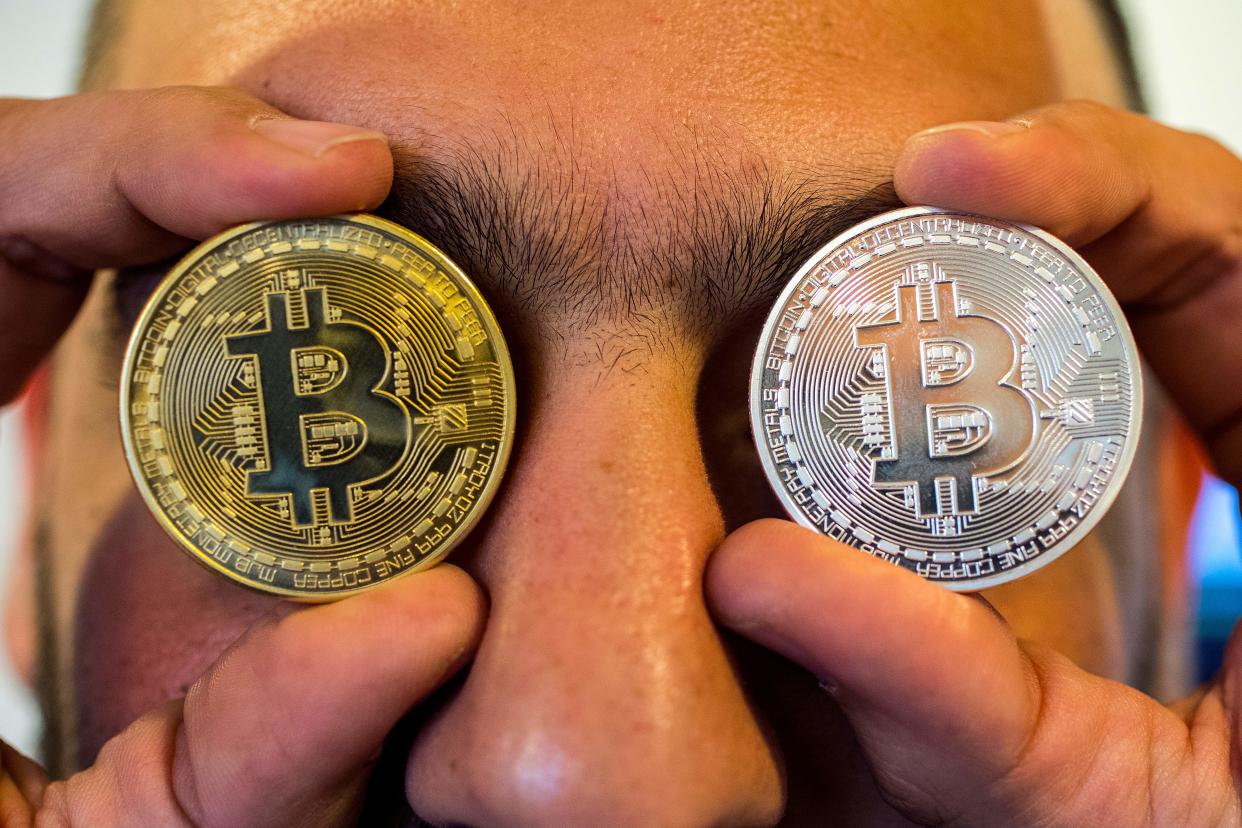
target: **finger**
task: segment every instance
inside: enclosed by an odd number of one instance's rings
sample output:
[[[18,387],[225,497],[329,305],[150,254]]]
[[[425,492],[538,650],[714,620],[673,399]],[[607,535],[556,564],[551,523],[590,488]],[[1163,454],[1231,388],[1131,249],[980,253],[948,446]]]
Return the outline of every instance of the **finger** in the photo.
[[[33,825],[34,815],[34,807],[16,786],[13,779],[0,769],[0,824],[10,828],[29,828]]]
[[[1004,623],[982,604],[785,521],[760,521],[730,535],[709,561],[706,586],[709,604],[720,622],[807,667],[833,692],[853,726],[885,796],[911,818],[927,824],[1096,824],[1105,812],[1113,824],[1150,824],[1148,805],[1168,815],[1176,811],[1180,801],[1147,799],[1153,777],[1194,790],[1204,775],[1186,759],[1191,738],[1182,720],[1127,687],[1088,675],[1057,655],[1014,640]],[[1206,809],[1228,805],[1215,788],[1200,804]],[[1224,777],[1214,779],[1229,791],[1227,763]],[[1219,733],[1210,746],[1220,749]],[[1163,824],[1192,824],[1172,819]]]
[[[144,717],[106,745],[92,768],[46,789],[43,806],[50,824],[140,824],[215,826],[337,825],[352,815],[372,762],[391,727],[417,702],[457,669],[478,641],[484,614],[482,595],[467,575],[452,566],[440,566],[336,603],[302,610],[249,634],[232,647],[190,690],[185,700]]]
[[[1028,113],[1012,122],[974,122],[937,128],[910,138],[895,165],[895,187],[903,200],[971,211],[1040,226],[1080,248],[1101,273],[1127,311],[1139,345],[1188,418],[1214,446],[1216,459],[1232,480],[1242,477],[1242,387],[1219,381],[1242,373],[1242,327],[1232,322],[1242,311],[1242,161],[1210,138],[1169,128],[1146,117],[1086,102],[1051,105]]]
[[[294,120],[243,93],[221,89],[175,88],[155,91],[98,93],[48,101],[0,100],[0,330],[0,403],[13,397],[37,362],[63,332],[85,294],[86,275],[94,269],[156,261],[229,226],[251,220],[317,215],[369,208],[381,202],[391,184],[391,156],[383,134],[353,126]]]
[[[0,252],[0,407],[18,396],[33,371],[71,323],[87,293],[88,284],[84,279],[52,280],[9,266]]]
[[[0,233],[0,237],[21,239],[76,267],[87,270],[159,260],[176,251],[185,239],[202,239],[229,226],[253,219],[277,219],[363,209],[381,202],[391,182],[391,154],[381,133],[355,126],[290,119],[269,106],[236,90],[180,87],[157,90],[95,93],[47,101],[0,101]]]
[[[8,828],[22,828],[33,825],[35,813],[41,802],[43,789],[47,786],[47,776],[38,765],[5,743],[0,742],[0,824]]]
[[[709,604],[722,623],[798,662],[871,712],[931,740],[948,740],[974,752],[1012,752],[1016,744],[997,743],[998,734],[1019,743],[1029,727],[1037,697],[1030,682],[1030,670],[1007,626],[984,604],[929,583],[915,575],[785,521],[767,520],[747,525],[730,535],[710,559],[706,582]],[[962,698],[994,698],[999,701],[977,717],[944,719],[942,710]],[[971,653],[981,661],[995,657],[988,670],[960,670],[962,654]],[[953,732],[933,733],[934,728],[948,728]]]
[[[1236,218],[1242,194],[1242,162],[1220,144],[1206,137],[1170,128],[1145,116],[1089,102],[1069,102],[1039,108],[1006,122],[975,121],[936,127],[910,137],[896,162],[893,185],[906,203],[927,203],[1036,224],[1079,248],[1119,228],[1129,221],[1154,227],[1154,238],[1133,234],[1134,258],[1143,258],[1192,236],[1201,236],[1204,245],[1218,245],[1237,235]],[[1123,301],[1143,299],[1166,286],[1144,273],[1133,273],[1116,291]],[[1146,216],[1158,216],[1162,220],[1152,223]]]
[[[26,800],[37,806],[43,789],[47,783],[47,775],[39,765],[9,745],[0,741],[0,765]]]

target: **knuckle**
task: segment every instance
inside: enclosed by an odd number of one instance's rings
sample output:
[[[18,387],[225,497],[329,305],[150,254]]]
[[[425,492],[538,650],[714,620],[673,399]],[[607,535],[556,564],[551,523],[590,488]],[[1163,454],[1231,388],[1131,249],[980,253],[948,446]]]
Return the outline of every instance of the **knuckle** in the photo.
[[[49,107],[54,107],[58,102],[23,100],[5,100],[0,111],[0,162],[15,160],[9,151],[14,147],[19,147],[23,144],[20,139],[29,132],[32,119],[36,118],[38,113],[46,112]]]
[[[175,713],[176,703],[171,703],[165,707],[144,715],[129,726],[123,733],[106,744],[89,770],[70,780],[70,784],[79,783],[85,800],[88,788],[84,781],[93,775],[97,783],[104,782],[117,806],[139,814],[163,814],[161,823],[171,826],[181,823],[175,817],[176,810],[170,807],[171,797],[173,724],[180,719]]]
[[[94,94],[109,96],[107,110],[114,110],[123,121],[116,133],[128,148],[134,145],[179,147],[184,150],[205,151],[217,160],[235,159],[246,146],[244,126],[259,115],[275,112],[272,108],[239,90],[222,87],[168,86],[148,89]],[[144,153],[125,152],[122,156],[145,168],[147,159],[137,157]],[[153,124],[161,125],[160,130],[152,129]]]
[[[1036,118],[1054,125],[1065,126],[1077,123],[1084,123],[1094,125],[1114,119],[1123,114],[1119,109],[1086,98],[1054,103],[1035,111]]]
[[[1122,110],[1095,100],[1087,99],[1075,99],[1064,103],[1067,116],[1076,116],[1095,120],[1115,118],[1123,114]]]
[[[246,93],[230,87],[177,85],[106,94],[119,94],[132,96],[132,106],[141,114],[149,117],[153,111],[163,114],[178,115],[184,117],[204,117],[216,115],[232,116],[252,113],[256,110],[271,109]]]
[[[270,632],[275,622],[265,619],[253,625],[222,653],[211,668],[190,686],[184,698],[182,726],[187,737],[193,737],[197,732],[199,723],[209,718],[211,712],[218,703],[228,704],[232,702],[227,696],[230,687],[255,680],[253,666],[256,658],[265,665],[280,656],[281,648],[269,646]]]
[[[45,788],[41,805],[35,816],[34,824],[35,828],[70,828],[74,824],[70,813],[66,782],[58,780],[51,783]]]
[[[1024,117],[1032,126],[1053,133],[1061,141],[1070,142],[1085,153],[1093,155],[1103,145],[1110,147],[1115,151],[1123,150],[1128,137],[1150,120],[1146,116],[1118,109],[1096,101],[1083,99],[1053,103],[1028,113]]]
[[[1211,252],[1211,258],[1215,260],[1220,270],[1233,276],[1242,271],[1242,213],[1227,213],[1221,212],[1209,218],[1201,236],[1201,245]]]

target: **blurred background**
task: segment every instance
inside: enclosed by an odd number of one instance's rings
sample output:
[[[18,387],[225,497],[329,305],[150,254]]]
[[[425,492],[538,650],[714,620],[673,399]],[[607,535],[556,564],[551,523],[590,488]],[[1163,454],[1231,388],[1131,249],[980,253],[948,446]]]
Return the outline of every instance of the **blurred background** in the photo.
[[[1211,134],[1242,155],[1242,98],[1236,82],[1242,71],[1237,42],[1242,38],[1242,0],[1121,0],[1130,28],[1151,114],[1171,124]],[[90,0],[0,0],[0,96],[49,97],[69,93],[73,89]],[[1242,610],[1242,559],[1239,554],[1239,512],[1237,494],[1232,488],[1210,478],[1205,481],[1188,542],[1191,580],[1199,585],[1196,643],[1201,674],[1210,675],[1218,667],[1221,647]],[[22,482],[22,427],[17,411],[0,411],[0,599],[5,595],[12,554],[21,536],[21,516],[29,494]],[[0,647],[0,737],[30,755],[37,755],[40,722],[33,698],[15,677],[5,651]]]

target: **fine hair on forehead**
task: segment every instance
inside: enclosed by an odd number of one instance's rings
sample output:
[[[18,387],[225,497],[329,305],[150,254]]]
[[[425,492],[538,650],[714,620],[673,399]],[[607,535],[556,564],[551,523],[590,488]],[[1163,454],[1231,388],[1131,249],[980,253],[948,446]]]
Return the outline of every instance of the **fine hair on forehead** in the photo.
[[[111,47],[117,40],[130,0],[95,0],[84,39],[81,66],[79,74],[79,89],[92,89],[106,86],[112,71]],[[1133,53],[1131,40],[1119,0],[1088,0],[1097,12],[1109,38],[1129,107],[1139,113],[1146,110],[1140,75]]]

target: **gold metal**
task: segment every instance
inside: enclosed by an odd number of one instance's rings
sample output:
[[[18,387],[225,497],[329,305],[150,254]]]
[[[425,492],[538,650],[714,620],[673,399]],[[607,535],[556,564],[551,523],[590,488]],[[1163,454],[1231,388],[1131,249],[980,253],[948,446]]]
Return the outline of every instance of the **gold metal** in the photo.
[[[515,383],[510,357],[495,317],[470,279],[431,243],[400,226],[367,214],[249,224],[224,232],[193,249],[160,283],[137,322],[126,353],[121,380],[121,426],[127,459],[140,492],[161,525],[195,560],[250,588],[309,601],[333,600],[435,563],[462,539],[483,513],[499,485],[512,443],[515,420]]]

